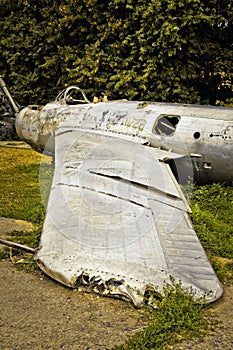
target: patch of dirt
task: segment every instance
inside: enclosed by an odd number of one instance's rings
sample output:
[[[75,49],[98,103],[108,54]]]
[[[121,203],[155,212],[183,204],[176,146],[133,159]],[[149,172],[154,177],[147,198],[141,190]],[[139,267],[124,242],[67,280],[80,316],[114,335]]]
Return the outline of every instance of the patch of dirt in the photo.
[[[34,225],[32,223],[22,220],[11,219],[2,217],[0,217],[0,235],[2,236],[6,235],[5,236],[9,233],[13,231],[30,231],[34,229]]]
[[[87,350],[110,349],[123,342],[137,331],[144,328],[150,321],[150,315],[143,310],[137,310],[130,304],[120,300],[90,294],[82,293],[59,284],[39,271],[29,272],[19,269],[9,260],[1,260],[0,265],[0,332],[1,336],[0,349],[5,350],[53,350],[57,349],[78,350]],[[233,350],[233,283],[225,283],[224,288],[224,293],[220,300],[211,306],[211,321],[213,325],[208,334],[201,338],[197,338],[169,347],[174,350]],[[4,236],[11,230],[25,230],[27,223],[16,220],[0,218],[0,236]],[[216,326],[215,321],[220,321]]]
[[[8,218],[0,217],[0,238],[4,239],[8,240],[7,239],[11,240],[10,236],[9,238],[8,235],[8,234],[14,231],[31,231],[35,228],[33,224],[29,222],[21,220],[12,219]],[[0,244],[0,250],[4,248],[5,248],[5,246]]]
[[[0,261],[0,277],[1,281],[0,288],[0,330],[1,336],[0,349],[5,350],[42,350],[56,349],[85,350],[110,349],[124,341],[137,330],[147,325],[148,319],[143,311],[134,309],[130,304],[123,301],[109,298],[99,297],[94,294],[81,293],[61,285],[39,272],[30,273],[18,269],[9,261]]]

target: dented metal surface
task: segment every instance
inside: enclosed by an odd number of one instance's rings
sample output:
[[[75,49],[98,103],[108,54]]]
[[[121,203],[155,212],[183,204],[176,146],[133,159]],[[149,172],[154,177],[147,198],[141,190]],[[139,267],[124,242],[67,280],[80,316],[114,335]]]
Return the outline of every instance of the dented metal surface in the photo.
[[[160,103],[144,103],[132,101],[114,101],[98,103],[68,104],[57,100],[42,107],[28,106],[20,112],[16,120],[16,129],[21,138],[41,152],[46,147],[47,152],[54,153],[54,132],[64,122],[76,116],[77,122],[75,128],[82,130],[93,130],[110,135],[117,135],[121,138],[140,140],[141,143],[148,144],[153,147],[165,150],[171,150],[175,153],[189,155],[192,161],[195,181],[202,183],[216,181],[233,182],[233,163],[231,162],[233,145],[233,113],[232,108],[187,105]],[[46,143],[50,140],[50,146]]]
[[[208,301],[215,301],[222,293],[222,288],[197,237],[187,214],[190,210],[179,184],[195,180],[200,182],[219,181],[233,182],[233,110],[228,108],[197,106],[161,103],[118,101],[95,103],[90,103],[81,89],[70,87],[59,94],[56,100],[44,106],[29,106],[17,113],[16,126],[19,137],[41,152],[55,155],[55,171],[39,249],[36,254],[37,263],[49,275],[60,282],[72,287],[94,292],[104,295],[117,296],[132,302],[138,307],[142,306],[148,290],[161,294],[165,283],[170,281],[170,275],[177,281],[181,281],[184,287],[195,289],[197,297],[206,295]],[[73,92],[81,94],[81,99],[71,96]]]
[[[186,289],[194,289],[198,298],[206,293],[208,301],[216,300],[222,293],[222,288],[189,221],[187,214],[189,207],[167,164],[163,162],[165,151],[160,151],[130,140],[120,140],[116,137],[84,132],[69,126],[71,122],[75,127],[75,117],[64,123],[62,128],[57,130],[55,138],[56,167],[41,240],[41,247],[35,255],[39,266],[53,278],[71,287],[98,293],[102,295],[115,296],[128,300],[138,307],[143,305],[145,296],[148,290],[163,294],[164,283],[169,283],[172,275],[176,281],[181,280]],[[166,152],[166,158],[177,159],[178,155]]]

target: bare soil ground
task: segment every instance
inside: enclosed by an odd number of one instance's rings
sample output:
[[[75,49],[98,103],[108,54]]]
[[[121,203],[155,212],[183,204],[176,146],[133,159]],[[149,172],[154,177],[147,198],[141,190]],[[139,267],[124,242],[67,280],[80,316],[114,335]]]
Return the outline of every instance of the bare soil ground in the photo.
[[[128,303],[115,299],[100,297],[94,294],[86,294],[75,291],[55,282],[39,271],[29,272],[17,268],[9,259],[0,261],[0,350],[45,350],[54,349],[87,350],[110,349],[123,342],[137,331],[145,327],[150,321],[150,315],[143,310],[137,310]],[[225,283],[224,288],[224,295],[220,300],[211,306],[211,320],[213,325],[204,338],[198,338],[171,346],[170,349],[177,350],[185,349],[190,350],[233,350],[233,283]],[[10,229],[16,229],[14,221],[0,220],[0,237],[6,236]],[[215,325],[215,321],[220,321]]]
[[[1,336],[0,349],[5,350],[25,350],[70,349],[74,350],[97,349],[109,349],[123,341],[131,334],[146,324],[144,313],[135,309],[130,305],[122,301],[108,298],[101,298],[93,294],[83,294],[65,287],[51,280],[40,273],[28,273],[22,270],[19,270],[8,261],[2,262],[0,264],[1,273],[0,298],[0,330]]]

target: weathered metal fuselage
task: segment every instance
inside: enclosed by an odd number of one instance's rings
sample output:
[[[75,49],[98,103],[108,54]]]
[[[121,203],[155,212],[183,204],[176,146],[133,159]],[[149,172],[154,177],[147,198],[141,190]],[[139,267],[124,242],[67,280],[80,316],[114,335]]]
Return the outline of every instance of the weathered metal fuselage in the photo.
[[[77,121],[75,128],[83,132],[92,130],[93,133],[102,133],[121,138],[136,140],[140,139],[140,142],[158,148],[175,152],[184,155],[188,155],[192,161],[195,180],[199,182],[233,182],[233,108],[228,108],[164,103],[154,103],[127,101],[118,101],[69,105],[56,101],[43,106],[29,106],[19,112],[16,119],[16,129],[19,136],[39,152],[54,153],[54,136],[56,129],[62,127],[62,123],[75,115]]]
[[[43,271],[58,281],[73,288],[90,291],[103,295],[117,296],[133,302],[136,307],[142,306],[148,291],[163,293],[165,283],[169,283],[171,276],[187,288],[193,288],[198,297],[207,296],[208,302],[218,299],[222,293],[222,287],[209,262],[188,217],[189,205],[179,185],[193,179],[199,182],[222,181],[233,182],[233,109],[190,105],[141,102],[135,101],[89,102],[81,89],[71,86],[60,93],[55,101],[44,106],[29,106],[16,113],[16,129],[19,137],[40,152],[44,152],[55,156],[55,169],[39,248],[36,253],[36,261]],[[81,100],[74,94],[81,92]]]

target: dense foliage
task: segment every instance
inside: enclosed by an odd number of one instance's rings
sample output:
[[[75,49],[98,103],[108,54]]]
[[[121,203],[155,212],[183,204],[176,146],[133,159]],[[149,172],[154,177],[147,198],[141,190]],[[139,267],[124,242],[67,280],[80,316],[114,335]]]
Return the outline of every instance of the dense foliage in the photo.
[[[2,0],[0,7],[1,20],[0,25],[0,73],[4,76],[19,104],[42,103],[54,98],[59,91],[69,84],[76,84],[86,90],[89,98],[104,92],[111,98],[120,98],[156,100],[195,103],[220,104],[233,105],[232,84],[233,66],[232,62],[233,52],[232,40],[233,26],[233,0],[189,0],[153,0],[149,1],[141,0],[31,0]]]

